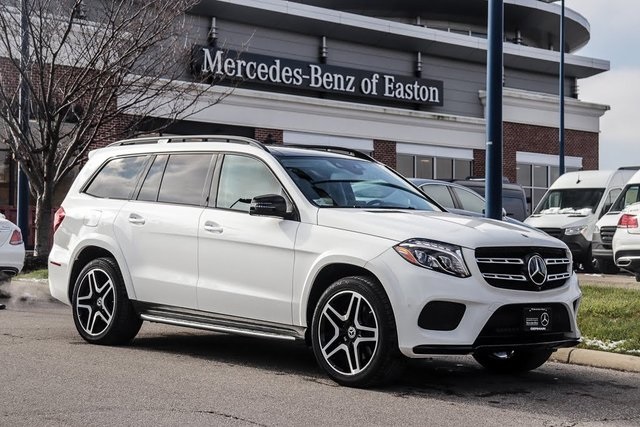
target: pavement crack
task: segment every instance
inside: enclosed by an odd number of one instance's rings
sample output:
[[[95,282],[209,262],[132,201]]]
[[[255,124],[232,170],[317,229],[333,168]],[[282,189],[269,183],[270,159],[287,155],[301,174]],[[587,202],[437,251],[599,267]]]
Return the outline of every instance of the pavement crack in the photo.
[[[248,423],[256,426],[267,427],[267,425],[243,418],[233,415],[222,412],[207,410],[199,410],[193,412],[198,413],[211,415],[220,416],[225,418],[234,420]]]
[[[3,333],[2,336],[5,336],[11,338],[17,338],[22,339],[26,338],[24,336],[16,335],[8,333]]]

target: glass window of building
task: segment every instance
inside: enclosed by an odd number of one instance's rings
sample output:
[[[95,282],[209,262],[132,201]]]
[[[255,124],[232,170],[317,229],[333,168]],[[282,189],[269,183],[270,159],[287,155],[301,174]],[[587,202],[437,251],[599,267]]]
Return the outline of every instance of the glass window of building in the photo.
[[[397,154],[396,164],[396,168],[397,172],[406,177],[410,178],[415,177],[415,172],[414,168],[415,162],[415,157],[411,155],[401,154]]]
[[[517,163],[517,183],[523,187],[527,198],[528,206],[530,213],[536,207],[548,189],[559,176],[559,166],[554,166],[533,164],[521,163]],[[566,172],[576,171],[579,168],[566,167]]]
[[[402,175],[409,178],[420,178],[448,180],[453,179],[464,179],[472,175],[472,160],[457,159],[442,157],[434,157],[415,155],[397,154],[397,165],[396,170]]]

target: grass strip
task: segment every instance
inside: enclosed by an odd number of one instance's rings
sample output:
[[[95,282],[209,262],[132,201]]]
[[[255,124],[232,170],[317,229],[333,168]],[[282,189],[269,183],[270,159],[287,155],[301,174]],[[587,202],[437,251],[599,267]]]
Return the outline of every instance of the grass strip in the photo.
[[[619,288],[590,286],[586,282],[582,287],[583,297],[578,315],[578,324],[584,337],[580,347],[634,355],[640,356],[640,291],[631,289],[623,289]]]

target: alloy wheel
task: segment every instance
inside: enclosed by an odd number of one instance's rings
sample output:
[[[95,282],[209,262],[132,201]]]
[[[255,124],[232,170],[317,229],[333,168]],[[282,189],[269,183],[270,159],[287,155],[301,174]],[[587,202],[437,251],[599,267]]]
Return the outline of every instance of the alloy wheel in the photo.
[[[366,369],[373,359],[378,348],[379,338],[378,320],[372,306],[360,293],[348,290],[340,292],[331,297],[323,307],[318,328],[318,336],[322,355],[326,362],[338,373],[349,376],[355,375]]]
[[[112,278],[102,269],[95,268],[88,271],[84,276],[79,286],[76,301],[76,315],[80,325],[87,334],[93,337],[97,336],[105,332],[111,324],[115,310],[115,290]]]

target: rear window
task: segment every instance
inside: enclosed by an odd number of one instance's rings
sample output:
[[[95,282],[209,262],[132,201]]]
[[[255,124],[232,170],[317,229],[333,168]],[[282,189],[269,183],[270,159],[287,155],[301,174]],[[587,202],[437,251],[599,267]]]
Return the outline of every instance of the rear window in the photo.
[[[140,156],[117,158],[113,159],[106,163],[94,178],[85,191],[85,193],[95,197],[103,198],[128,200],[131,197],[139,177],[144,167],[147,156]]]

